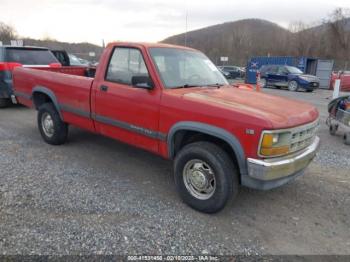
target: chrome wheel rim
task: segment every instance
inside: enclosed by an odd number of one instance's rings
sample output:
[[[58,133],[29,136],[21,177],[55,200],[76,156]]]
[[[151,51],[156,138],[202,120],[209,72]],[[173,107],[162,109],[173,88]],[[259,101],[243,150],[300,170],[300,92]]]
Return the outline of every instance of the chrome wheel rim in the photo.
[[[289,83],[289,88],[291,91],[295,91],[297,89],[298,85],[295,81],[293,81]]]
[[[51,115],[47,113],[44,113],[42,116],[41,121],[42,127],[44,134],[48,137],[52,137],[54,134],[54,124]]]
[[[211,167],[205,162],[201,160],[195,159],[187,162],[183,170],[183,180],[187,190],[193,196],[198,199],[202,200],[206,200],[212,197],[215,192],[216,186],[216,182],[215,175]]]

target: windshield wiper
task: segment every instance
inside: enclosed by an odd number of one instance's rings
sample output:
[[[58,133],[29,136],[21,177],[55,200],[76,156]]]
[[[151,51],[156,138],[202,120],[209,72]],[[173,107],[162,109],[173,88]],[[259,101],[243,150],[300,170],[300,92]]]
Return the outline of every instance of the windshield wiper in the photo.
[[[216,83],[215,84],[211,84],[205,85],[207,84],[199,85],[185,84],[181,86],[173,87],[176,88],[185,88],[200,87],[215,87],[219,88],[225,85],[226,84],[222,84]]]
[[[190,88],[195,87],[199,87],[202,85],[197,85],[183,84],[185,85],[174,87],[175,88]]]
[[[226,84],[221,84],[218,83],[214,84],[204,85],[207,87],[215,87],[219,88],[225,85]]]

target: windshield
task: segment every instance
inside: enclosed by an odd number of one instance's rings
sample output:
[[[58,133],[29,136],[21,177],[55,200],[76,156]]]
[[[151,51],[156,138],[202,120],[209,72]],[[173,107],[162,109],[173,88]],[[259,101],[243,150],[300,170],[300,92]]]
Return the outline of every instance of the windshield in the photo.
[[[49,50],[41,49],[18,48],[7,48],[6,51],[6,60],[9,62],[16,62],[25,65],[48,65],[52,63],[58,63],[58,61],[55,57]]]
[[[286,66],[287,69],[289,73],[294,74],[303,74],[303,72],[299,69],[295,67],[290,66]]]
[[[195,51],[173,48],[150,48],[150,52],[154,63],[155,63],[164,85],[167,88],[187,87],[196,86],[221,85],[226,85],[228,83],[222,74],[217,68],[204,54]]]

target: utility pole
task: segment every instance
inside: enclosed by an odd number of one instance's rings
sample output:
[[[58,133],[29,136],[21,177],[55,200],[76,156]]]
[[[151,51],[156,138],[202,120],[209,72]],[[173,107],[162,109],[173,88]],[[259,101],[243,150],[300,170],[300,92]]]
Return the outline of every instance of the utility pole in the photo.
[[[187,6],[186,8],[186,16],[185,20],[186,18],[186,23],[185,28],[186,26],[185,31],[185,46],[187,46],[187,38],[188,24],[188,15]]]

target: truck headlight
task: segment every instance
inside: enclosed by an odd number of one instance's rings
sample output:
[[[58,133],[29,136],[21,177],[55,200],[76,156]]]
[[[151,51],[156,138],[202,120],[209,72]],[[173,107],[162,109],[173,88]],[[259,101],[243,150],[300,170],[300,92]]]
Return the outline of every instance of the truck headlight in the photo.
[[[289,132],[277,132],[265,131],[262,133],[261,140],[258,154],[263,157],[270,157],[284,155],[288,153],[289,153],[290,145],[291,133]]]

